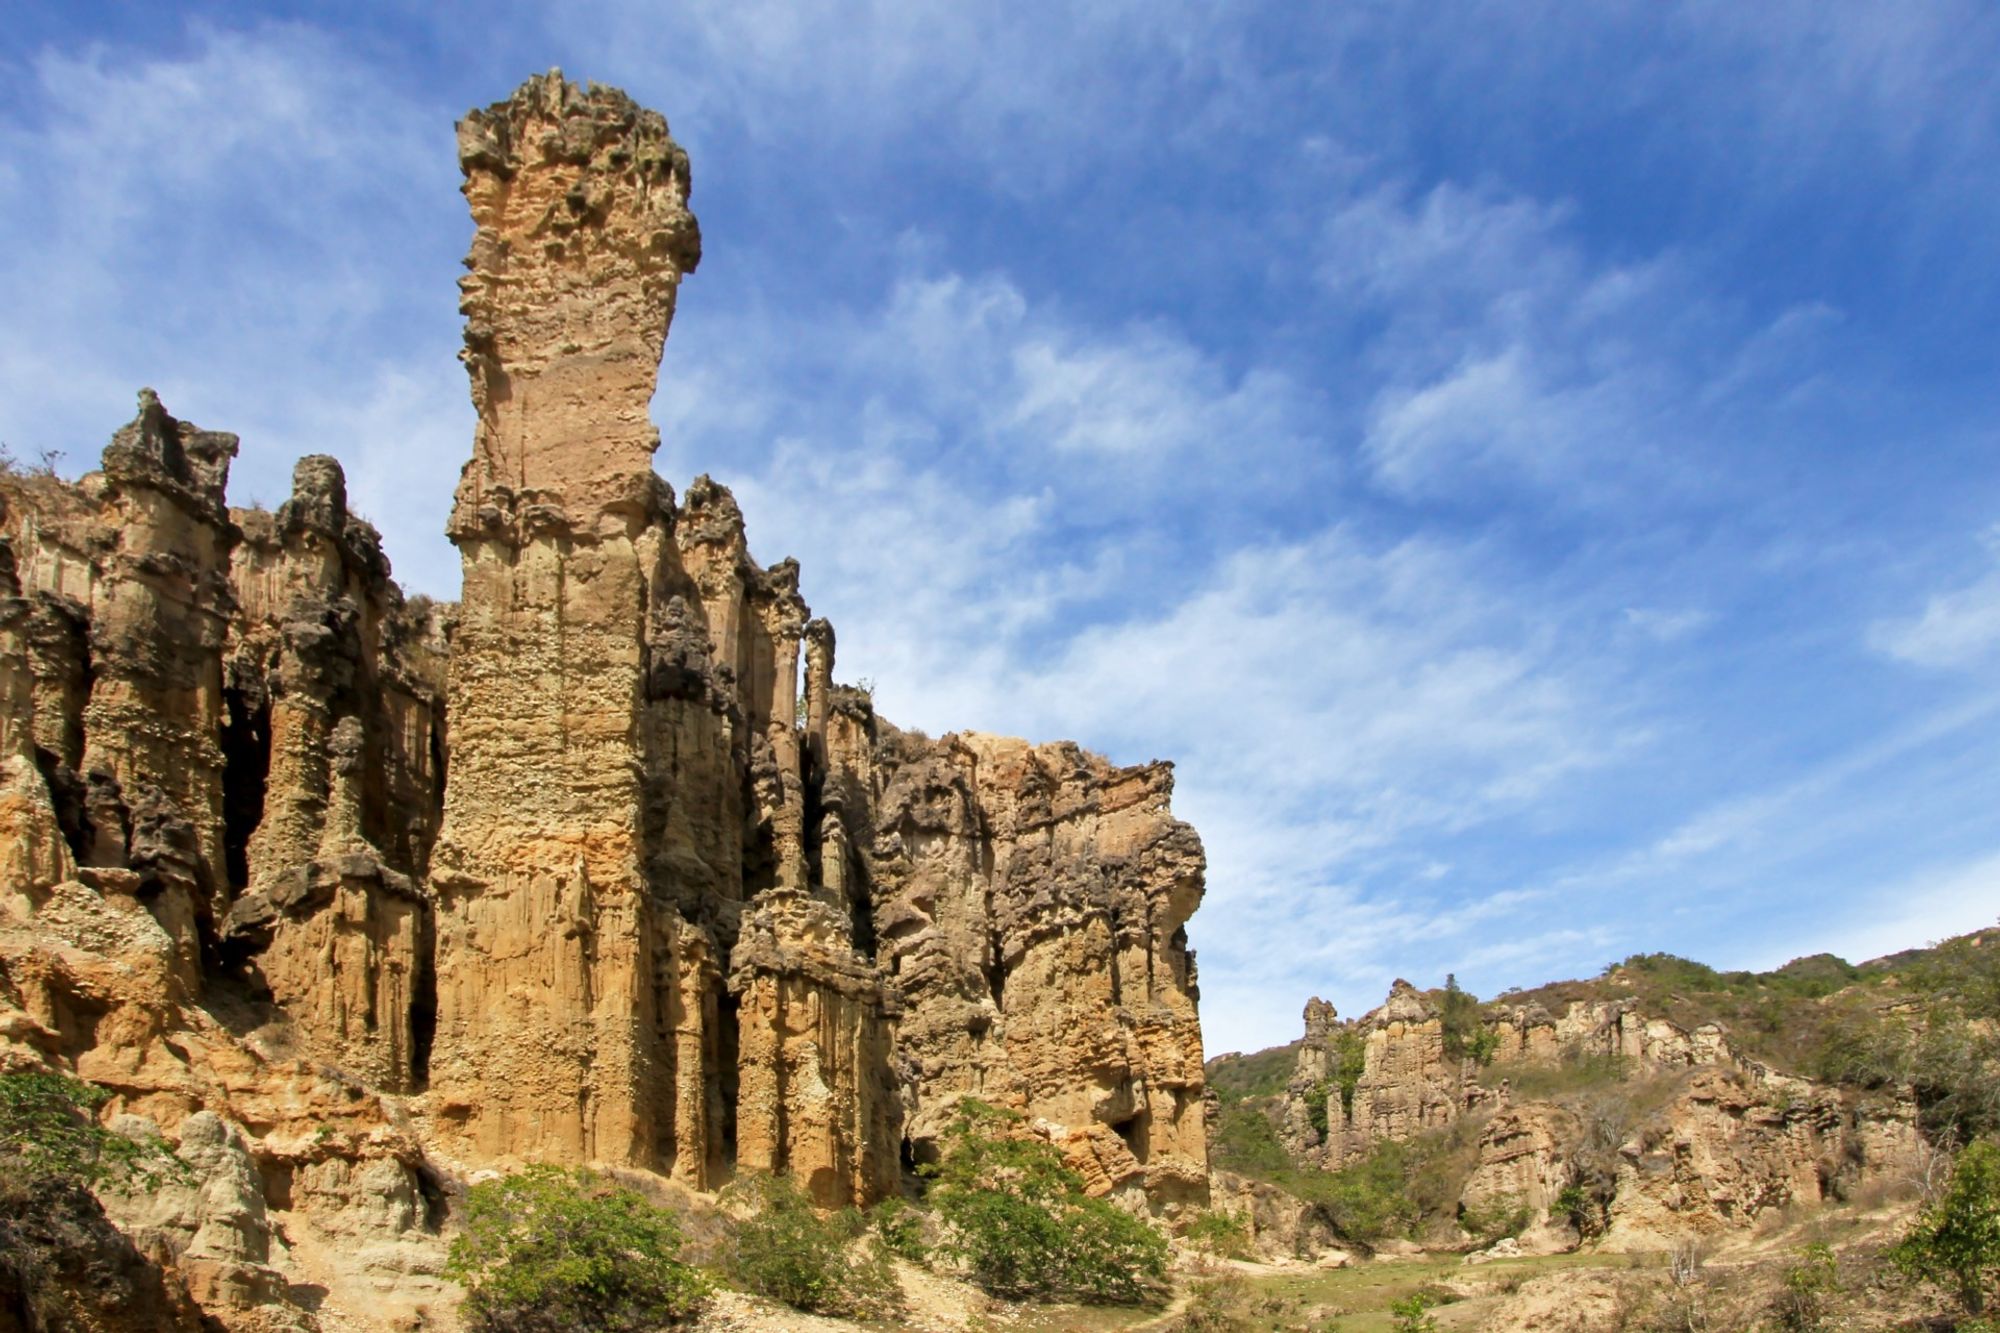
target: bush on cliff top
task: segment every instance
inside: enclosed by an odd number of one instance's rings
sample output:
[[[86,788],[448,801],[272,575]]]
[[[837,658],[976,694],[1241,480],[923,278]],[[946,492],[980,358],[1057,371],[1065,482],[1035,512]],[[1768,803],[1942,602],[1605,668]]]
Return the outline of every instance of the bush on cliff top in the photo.
[[[1019,1299],[1072,1299],[1090,1303],[1139,1304],[1154,1302],[1164,1294],[1169,1250],[1166,1240],[1143,1221],[1106,1201],[1085,1195],[1081,1176],[1065,1164],[1054,1145],[1021,1129],[1017,1115],[970,1100],[961,1103],[935,1174],[930,1198],[949,1232],[941,1251],[964,1264],[972,1279],[992,1294]]]
[[[508,1177],[476,1185],[468,1192],[466,1226],[451,1246],[445,1273],[468,1289],[461,1313],[469,1333],[635,1333],[690,1321],[712,1291],[707,1278],[679,1258],[683,1237],[677,1220],[639,1195],[590,1172],[537,1164]]]

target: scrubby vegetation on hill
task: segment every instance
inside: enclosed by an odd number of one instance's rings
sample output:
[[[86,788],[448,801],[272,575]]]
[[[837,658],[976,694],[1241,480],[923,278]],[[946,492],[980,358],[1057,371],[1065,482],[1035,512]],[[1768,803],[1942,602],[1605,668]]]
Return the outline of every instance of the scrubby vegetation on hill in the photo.
[[[1495,1003],[1556,1008],[1578,1000],[1633,999],[1645,1011],[1690,1029],[1712,1022],[1723,1026],[1737,1051],[1781,1071],[1860,1088],[1912,1087],[1930,1133],[1963,1140],[2000,1130],[2000,929],[1978,932],[1858,965],[1825,953],[1801,958],[1768,972],[1722,971],[1665,953],[1632,955],[1592,980],[1563,982],[1501,995]]]
[[[1912,1104],[1925,1139],[1946,1151],[2000,1132],[2000,929],[1857,965],[1823,953],[1765,972],[1726,972],[1665,953],[1633,955],[1594,978],[1511,992],[1484,1004],[1451,980],[1429,993],[1403,990],[1397,1022],[1428,1009],[1446,1062],[1387,1076],[1369,1072],[1366,1097],[1458,1097],[1463,1110],[1447,1129],[1402,1130],[1393,1141],[1348,1138],[1320,1169],[1313,1146],[1330,1144],[1329,1123],[1351,1121],[1370,1020],[1328,1025],[1301,1043],[1212,1061],[1212,1165],[1287,1190],[1350,1240],[1367,1243],[1388,1237],[1482,1239],[1516,1228],[1515,1210],[1485,1198],[1469,1209],[1458,1194],[1478,1165],[1478,1138],[1499,1105],[1539,1105],[1542,1125],[1563,1139],[1552,1151],[1566,1177],[1547,1187],[1546,1217],[1587,1239],[1607,1226],[1623,1154],[1665,1142],[1662,1118],[1694,1115],[1684,1103],[1692,1087],[1710,1088],[1694,1050],[1714,1050],[1714,1037],[1688,1037],[1716,1024],[1733,1058],[1750,1063],[1734,1085],[1771,1104],[1761,1115],[1789,1116],[1811,1096],[1821,1115],[1908,1116]],[[1661,1063],[1617,1053],[1640,1048],[1588,1037],[1591,1027],[1633,1013],[1677,1026],[1680,1055]],[[1575,1043],[1555,1049],[1509,1033],[1542,1032],[1578,1004],[1604,1006],[1567,1021]],[[1848,1167],[1832,1158],[1821,1164],[1822,1188],[1840,1194]],[[1626,1019],[1624,1042],[1653,1042]],[[1442,1080],[1415,1094],[1406,1079]],[[1415,1058],[1416,1047],[1398,1045],[1403,1061]],[[1309,1045],[1317,1062],[1299,1063]]]

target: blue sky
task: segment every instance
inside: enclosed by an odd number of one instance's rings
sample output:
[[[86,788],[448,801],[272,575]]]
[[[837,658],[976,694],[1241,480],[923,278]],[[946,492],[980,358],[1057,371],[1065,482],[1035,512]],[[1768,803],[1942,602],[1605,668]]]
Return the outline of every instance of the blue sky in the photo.
[[[1288,1041],[1309,994],[1358,1014],[1398,975],[1492,993],[1663,948],[1728,966],[1767,966],[1823,948],[1860,958],[1993,921],[2000,911],[2000,11],[1983,2],[1543,3],[778,3],[14,5],[0,34],[0,441],[86,465],[147,383],[186,418],[244,436],[232,497],[276,502],[299,453],[336,453],[409,588],[453,596],[458,572],[441,524],[471,432],[452,287],[470,230],[457,191],[451,121],[546,67],[622,86],[664,114],[691,155],[706,258],[684,288],[654,407],[669,481],[709,471],[738,491],[760,559],[801,558],[807,598],[840,629],[840,675],[875,679],[881,708],[904,725],[1072,738],[1121,760],[1176,759],[1179,809],[1209,845],[1209,899],[1193,923],[1211,1051]]]

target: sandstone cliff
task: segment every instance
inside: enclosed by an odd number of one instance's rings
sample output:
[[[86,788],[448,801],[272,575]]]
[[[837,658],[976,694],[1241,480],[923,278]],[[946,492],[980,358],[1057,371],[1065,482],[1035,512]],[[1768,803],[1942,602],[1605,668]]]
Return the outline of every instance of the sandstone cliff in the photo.
[[[1576,997],[1555,1010],[1535,1001],[1477,1006],[1461,996],[1457,1031],[1445,1012],[1453,997],[1397,982],[1382,1007],[1344,1023],[1323,1000],[1309,1002],[1290,1078],[1276,1095],[1240,1102],[1230,1113],[1267,1119],[1283,1157],[1307,1174],[1353,1167],[1390,1144],[1413,1145],[1428,1167],[1430,1188],[1448,1187],[1450,1211],[1470,1230],[1502,1225],[1532,1247],[1563,1250],[1587,1238],[1608,1249],[1644,1249],[1748,1227],[1778,1210],[1849,1197],[1865,1186],[1898,1181],[1924,1152],[1917,1107],[1906,1091],[1849,1089],[1787,1075],[1737,1049],[1717,1022],[1686,1027],[1645,1011],[1635,997]],[[1232,1182],[1232,1195],[1272,1219],[1282,1243],[1315,1244],[1326,1215],[1277,1213],[1244,1182]]]
[[[461,288],[476,433],[448,526],[465,574],[457,606],[403,597],[333,458],[300,459],[291,496],[273,513],[226,506],[235,437],[177,421],[150,392],[86,478],[0,474],[0,1069],[59,1068],[112,1090],[105,1116],[163,1132],[195,1172],[186,1192],[105,1200],[113,1219],[232,1327],[312,1327],[333,1311],[374,1324],[433,1318],[451,1293],[438,1276],[449,1197],[468,1173],[534,1160],[601,1163],[712,1190],[740,1170],[789,1170],[825,1205],[877,1200],[928,1155],[955,1099],[972,1095],[1026,1112],[1103,1191],[1169,1214],[1207,1197],[1202,1058],[1187,922],[1203,892],[1200,841],[1170,814],[1171,766],[1118,767],[1070,745],[901,732],[834,678],[835,634],[802,601],[796,564],[759,565],[730,491],[703,476],[678,496],[652,472],[648,406],[680,281],[699,261],[687,162],[661,118],[614,91],[548,75],[459,124],[459,153],[476,231]]]

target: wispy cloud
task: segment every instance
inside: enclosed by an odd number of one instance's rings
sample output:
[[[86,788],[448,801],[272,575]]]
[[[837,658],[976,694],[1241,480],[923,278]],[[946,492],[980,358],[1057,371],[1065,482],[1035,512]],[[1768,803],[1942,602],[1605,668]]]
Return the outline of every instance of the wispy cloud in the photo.
[[[65,451],[67,467],[88,466],[143,384],[158,388],[172,411],[245,435],[238,494],[282,499],[296,454],[323,450],[343,455],[400,548],[424,546],[442,519],[418,537],[404,520],[431,519],[435,506],[406,507],[405,499],[456,466],[411,446],[445,442],[428,427],[464,399],[450,306],[430,293],[449,279],[459,235],[448,113],[398,91],[336,40],[305,26],[268,25],[245,31],[196,28],[187,54],[147,59],[107,45],[41,53],[33,63],[33,120],[0,124],[0,152],[14,168],[0,184],[7,243],[0,253],[0,438]],[[433,545],[418,565],[441,565]]]
[[[1903,661],[1928,668],[1959,668],[1977,665],[1989,660],[2000,643],[2000,568],[1996,568],[1968,584],[1930,596],[1921,613],[1913,617],[1878,621],[1871,629],[1870,640],[1877,649]],[[1985,544],[2000,564],[2000,526],[1985,533]]]
[[[1987,376],[1998,287],[1978,259],[2000,209],[1999,18],[1975,0],[1884,14],[1814,3],[1447,7],[1160,4],[602,4],[580,23],[572,7],[500,0],[475,31],[409,6],[321,23],[150,21],[147,40],[49,19],[47,46],[0,49],[0,439],[88,461],[144,382],[193,419],[245,435],[236,494],[276,501],[298,452],[333,451],[415,587],[449,595],[458,579],[441,520],[471,433],[451,293],[466,232],[448,125],[537,67],[620,83],[665,112],[692,153],[709,254],[684,291],[655,406],[670,480],[707,470],[738,490],[759,556],[799,555],[809,599],[839,627],[841,674],[872,676],[899,723],[1072,737],[1123,760],[1176,759],[1178,803],[1211,848],[1211,905],[1192,923],[1215,1045],[1285,1040],[1309,993],[1361,1009],[1397,974],[1489,987],[1599,966],[1612,951],[1670,946],[1744,963],[1881,919],[1945,929],[1954,895],[1984,892],[1999,725],[1980,676],[2000,647],[2000,573],[1963,563],[1968,535],[2000,513]],[[1899,895],[1938,906],[1905,919],[1881,906]]]

